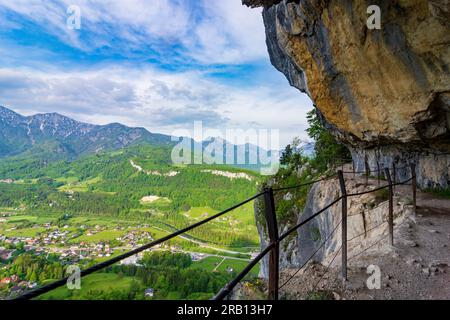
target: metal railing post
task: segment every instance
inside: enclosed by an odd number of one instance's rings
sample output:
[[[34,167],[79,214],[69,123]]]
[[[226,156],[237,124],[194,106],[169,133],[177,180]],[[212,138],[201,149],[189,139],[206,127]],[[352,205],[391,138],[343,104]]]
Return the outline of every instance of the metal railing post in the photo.
[[[342,200],[342,220],[341,224],[342,226],[342,277],[344,282],[347,281],[347,193],[346,189],[344,176],[342,171],[338,171],[338,174],[340,185]]]
[[[269,279],[268,283],[269,291],[269,300],[278,300],[279,278],[279,238],[274,199],[273,188],[266,188],[264,193],[265,209],[265,219],[266,219],[270,243],[274,245],[270,252],[269,259]]]
[[[417,212],[417,184],[416,169],[416,165],[413,163],[410,164],[411,169],[412,179],[412,184],[413,200],[414,214],[418,213]]]
[[[394,243],[393,236],[394,231],[393,226],[393,185],[389,169],[385,167],[385,173],[389,186],[389,209],[388,218],[389,238],[389,243],[392,247]]]

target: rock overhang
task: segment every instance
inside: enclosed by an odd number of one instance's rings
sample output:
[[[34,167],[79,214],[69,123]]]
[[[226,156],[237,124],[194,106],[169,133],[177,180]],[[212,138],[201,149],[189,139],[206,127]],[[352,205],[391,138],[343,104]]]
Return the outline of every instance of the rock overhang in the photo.
[[[370,30],[367,26],[367,7],[372,3],[362,0],[349,1],[339,0],[309,0],[295,1],[243,0],[243,4],[253,7],[264,7],[263,13],[268,49],[272,64],[287,77],[290,84],[311,97],[323,122],[336,137],[352,149],[354,157],[367,157],[390,162],[410,160],[419,161],[430,154],[442,156],[450,167],[450,13],[445,0],[428,1],[424,0],[398,1],[376,1],[381,10],[381,29]],[[445,179],[450,186],[450,168],[441,173],[447,177],[437,182],[441,185]],[[360,164],[363,159],[356,159]],[[393,150],[398,150],[397,156]]]

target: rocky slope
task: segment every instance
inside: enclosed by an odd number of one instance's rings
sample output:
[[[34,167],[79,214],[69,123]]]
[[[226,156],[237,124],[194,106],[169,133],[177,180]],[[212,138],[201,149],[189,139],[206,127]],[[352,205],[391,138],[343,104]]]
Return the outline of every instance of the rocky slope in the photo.
[[[391,167],[394,162],[399,168],[413,160],[416,164],[419,184],[425,187],[450,186],[450,15],[448,1],[442,0],[381,1],[349,0],[243,0],[244,4],[254,7],[263,6],[263,15],[267,38],[267,44],[272,64],[287,77],[291,85],[308,94],[317,106],[317,111],[326,125],[337,137],[351,148],[356,167],[362,171],[366,162],[374,169],[379,165]],[[368,16],[367,9],[370,4],[378,4],[381,10],[381,29],[369,30],[366,24]],[[402,178],[401,171],[398,178]]]

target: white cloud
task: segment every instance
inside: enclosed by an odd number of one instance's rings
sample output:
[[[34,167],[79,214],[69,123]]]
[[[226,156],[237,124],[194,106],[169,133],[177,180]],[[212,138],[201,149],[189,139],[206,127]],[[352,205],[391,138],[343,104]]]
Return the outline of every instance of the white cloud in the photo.
[[[223,131],[225,127],[231,128],[280,129],[283,144],[287,144],[296,135],[304,136],[306,112],[311,109],[311,103],[295,89],[285,86],[281,89],[263,86],[251,88],[242,88],[226,85],[204,78],[203,74],[196,72],[190,72],[174,74],[166,73],[149,68],[128,68],[112,65],[101,69],[72,72],[48,71],[42,72],[26,69],[0,69],[0,104],[11,107],[21,113],[30,114],[41,112],[58,112],[82,121],[100,124],[112,122],[120,122],[130,126],[142,126],[154,132],[170,134],[176,129],[192,129],[194,121],[203,121],[206,128],[216,128]]]
[[[189,5],[190,1],[176,0],[129,0],[125,1],[115,0],[62,0],[56,1],[34,0],[0,0],[0,18],[5,17],[2,11],[13,12],[38,25],[41,31],[55,36],[64,43],[85,52],[90,52],[103,47],[114,48],[127,56],[130,50],[144,49],[151,45],[158,46],[159,42],[169,45],[183,44],[186,50],[182,53],[204,64],[230,63],[237,64],[267,57],[264,39],[264,30],[260,10],[252,10],[242,5],[240,0],[213,1],[207,0],[199,1],[199,8]],[[71,4],[81,7],[81,30],[70,30],[66,25],[67,9]],[[3,27],[20,28],[20,23],[9,22],[1,24]],[[117,49],[117,39],[124,42]]]
[[[14,12],[22,18],[1,23],[0,27],[6,29],[22,28],[23,20],[37,24],[36,33],[49,33],[64,43],[87,53],[103,47],[110,47],[124,55],[139,49],[146,53],[149,45],[160,54],[160,59],[171,59],[158,50],[165,45],[170,49],[178,44],[183,46],[180,59],[192,58],[198,63],[207,67],[192,71],[173,73],[161,71],[132,58],[121,64],[115,62],[87,63],[88,67],[83,68],[76,60],[62,61],[64,56],[47,46],[18,46],[11,38],[1,42],[0,59],[6,67],[0,68],[0,104],[9,106],[21,113],[30,114],[38,112],[58,112],[82,121],[101,124],[112,122],[120,122],[130,126],[143,126],[154,132],[170,134],[176,129],[192,129],[194,120],[203,120],[206,128],[260,128],[281,130],[282,144],[287,144],[295,135],[305,137],[305,114],[312,106],[308,98],[289,86],[282,77],[274,77],[275,69],[256,85],[237,86],[216,81],[210,75],[217,69],[225,74],[236,65],[242,66],[263,60],[267,63],[267,54],[263,24],[260,9],[252,10],[241,5],[241,0],[200,0],[196,1],[178,0],[62,0],[56,1],[34,0],[0,0],[0,19],[8,13]],[[81,7],[82,23],[80,31],[69,30],[66,26],[67,7],[73,4]],[[258,70],[248,78],[261,76],[264,70]],[[212,66],[216,64],[225,64],[224,68]],[[47,61],[56,61],[52,66]]]
[[[224,1],[213,1],[203,0],[202,3],[205,9],[205,16],[199,24],[194,28],[195,38],[191,45],[192,55],[198,60],[202,62],[214,61],[217,63],[241,63],[250,60],[265,58],[267,55],[267,50],[265,44],[265,36],[261,12],[259,9],[252,10],[243,6],[240,0]]]

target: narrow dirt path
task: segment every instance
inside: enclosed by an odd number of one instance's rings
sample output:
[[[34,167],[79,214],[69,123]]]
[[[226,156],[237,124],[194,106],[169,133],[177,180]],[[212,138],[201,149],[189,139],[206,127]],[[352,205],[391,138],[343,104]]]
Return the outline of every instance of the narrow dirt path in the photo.
[[[349,283],[346,290],[341,290],[341,296],[348,299],[450,299],[450,252],[449,248],[450,242],[450,200],[436,198],[430,195],[419,193],[417,216],[405,219],[395,232],[394,248],[381,248],[361,257],[357,262],[350,264]],[[369,264],[379,266],[381,273],[381,288],[377,290],[369,290],[366,285],[366,281],[369,276],[366,271]]]
[[[213,272],[216,272],[218,269],[223,263],[223,261],[224,263],[226,259],[224,258],[220,261],[219,265],[218,263],[217,265],[213,270]]]
[[[410,212],[404,212],[405,216],[396,221],[394,236],[394,247],[390,247],[386,241],[381,241],[379,245],[375,246],[349,262],[348,275],[349,280],[344,284],[340,275],[341,269],[338,262],[335,267],[329,268],[317,263],[311,263],[301,272],[283,289],[282,294],[288,299],[326,298],[331,299],[450,299],[450,199],[441,198],[431,194],[418,191],[417,214],[413,214],[410,207]],[[380,272],[381,287],[377,289],[368,289],[367,280],[371,274],[366,272],[369,265],[373,265],[379,268]],[[407,196],[411,194],[411,186],[401,186],[396,189],[396,195]],[[297,270],[282,270],[281,277],[281,283],[291,274]],[[336,261],[340,261],[340,253],[338,253]],[[372,180],[372,184],[377,182]]]

